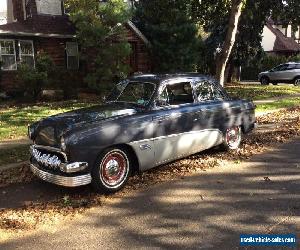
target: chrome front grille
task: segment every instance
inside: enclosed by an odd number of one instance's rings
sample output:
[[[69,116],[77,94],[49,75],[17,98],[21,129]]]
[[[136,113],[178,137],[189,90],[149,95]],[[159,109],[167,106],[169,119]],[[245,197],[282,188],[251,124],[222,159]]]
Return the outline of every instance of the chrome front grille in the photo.
[[[42,146],[34,145],[30,147],[31,156],[37,163],[46,168],[54,170],[58,170],[61,164],[65,163],[67,162],[67,158],[65,154],[58,149],[44,146]]]

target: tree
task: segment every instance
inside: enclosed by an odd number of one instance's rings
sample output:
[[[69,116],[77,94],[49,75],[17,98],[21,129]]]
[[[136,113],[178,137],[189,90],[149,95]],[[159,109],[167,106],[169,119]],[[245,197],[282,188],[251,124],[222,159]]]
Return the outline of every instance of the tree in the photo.
[[[232,4],[230,14],[228,25],[228,29],[226,35],[225,40],[223,44],[220,52],[217,58],[216,65],[216,77],[219,81],[222,86],[224,85],[225,77],[225,72],[226,66],[236,39],[236,36],[238,28],[238,23],[242,12],[242,8],[244,4],[243,0],[232,0]]]
[[[131,52],[130,45],[127,41],[126,32],[124,25],[130,18],[130,11],[127,4],[122,0],[111,0],[104,3],[98,0],[67,0],[65,4],[70,14],[71,21],[75,24],[77,32],[77,38],[81,48],[81,59],[87,63],[89,71],[85,79],[89,86],[90,87],[101,92],[107,91],[110,87],[110,83],[114,80],[126,77],[129,71],[129,67],[126,61]]]
[[[190,6],[186,0],[167,1],[163,0],[141,0],[135,3],[136,9],[134,20],[136,24],[150,41],[151,46],[150,51],[152,56],[154,69],[155,72],[175,72],[194,71],[196,67],[198,43],[199,41],[197,37],[197,27],[190,15]]]

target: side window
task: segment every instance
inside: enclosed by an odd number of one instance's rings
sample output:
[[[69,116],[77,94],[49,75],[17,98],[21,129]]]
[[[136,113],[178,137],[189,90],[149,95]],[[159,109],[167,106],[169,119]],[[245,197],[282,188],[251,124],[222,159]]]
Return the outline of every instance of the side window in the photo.
[[[168,84],[160,94],[158,100],[158,106],[177,105],[192,103],[194,103],[193,93],[192,92],[192,88],[190,82],[180,82],[182,83]]]
[[[289,64],[286,70],[292,70],[296,68],[296,65],[294,64]]]
[[[295,67],[295,69],[300,69],[300,64],[296,64]]]
[[[227,98],[226,93],[225,95],[223,91],[220,87],[213,85],[212,84],[212,88],[214,99],[217,100],[226,100]]]
[[[205,101],[214,100],[214,95],[211,83],[210,83],[207,81],[204,81],[196,83],[195,90],[196,96],[197,94],[198,101]]]
[[[284,65],[281,65],[275,68],[274,71],[285,71],[288,67],[288,65],[286,64],[282,64]]]

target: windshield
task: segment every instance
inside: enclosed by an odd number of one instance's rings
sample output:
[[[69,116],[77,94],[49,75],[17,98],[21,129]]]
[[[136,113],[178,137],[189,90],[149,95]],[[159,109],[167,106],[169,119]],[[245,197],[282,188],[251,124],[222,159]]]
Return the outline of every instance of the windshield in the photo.
[[[136,81],[134,82],[124,81],[118,84],[117,84],[113,91],[108,99],[109,102],[121,102],[135,104],[141,106],[147,106],[150,102],[152,96],[155,90],[155,84],[147,82],[140,82]]]

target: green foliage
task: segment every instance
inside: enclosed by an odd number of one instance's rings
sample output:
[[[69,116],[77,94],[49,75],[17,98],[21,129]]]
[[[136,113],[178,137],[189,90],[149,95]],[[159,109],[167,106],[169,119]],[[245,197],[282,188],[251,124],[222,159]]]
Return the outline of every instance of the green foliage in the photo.
[[[17,72],[17,78],[20,83],[20,87],[27,95],[36,101],[42,89],[49,83],[49,79],[51,78],[51,74],[53,74],[54,64],[52,60],[48,55],[44,54],[39,54],[36,59],[35,67],[34,68],[27,64],[19,64]]]
[[[238,25],[238,32],[235,44],[229,61],[231,64],[244,66],[247,65],[253,61],[258,62],[261,60],[264,55],[261,45],[263,27],[270,16],[275,20],[279,20],[285,24],[292,23],[300,24],[300,8],[299,1],[293,0],[284,1],[278,0],[247,0]],[[205,54],[203,63],[199,65],[199,71],[208,72],[214,75],[215,69],[215,57],[217,49],[222,47],[228,27],[229,14],[232,1],[226,0],[219,0],[215,1],[205,0],[191,0],[191,15],[196,22],[203,27],[205,32],[209,33],[208,39],[204,41],[203,50]]]
[[[190,6],[186,0],[171,1],[151,0],[139,0],[136,4],[135,22],[149,40],[151,44],[150,50],[152,55],[153,61],[154,71],[161,72],[195,71],[198,56],[199,40],[197,36],[197,27],[190,16]]]
[[[89,72],[85,79],[89,86],[90,87],[102,93],[111,87],[111,82],[117,79],[121,79],[127,76],[129,69],[126,60],[130,54],[131,50],[130,45],[127,41],[126,34],[127,34],[124,25],[130,18],[130,12],[123,0],[111,0],[106,3],[102,3],[97,0],[69,0],[65,2],[70,14],[70,18],[74,23],[77,29],[77,35],[78,41],[81,47],[81,59],[86,62]]]

